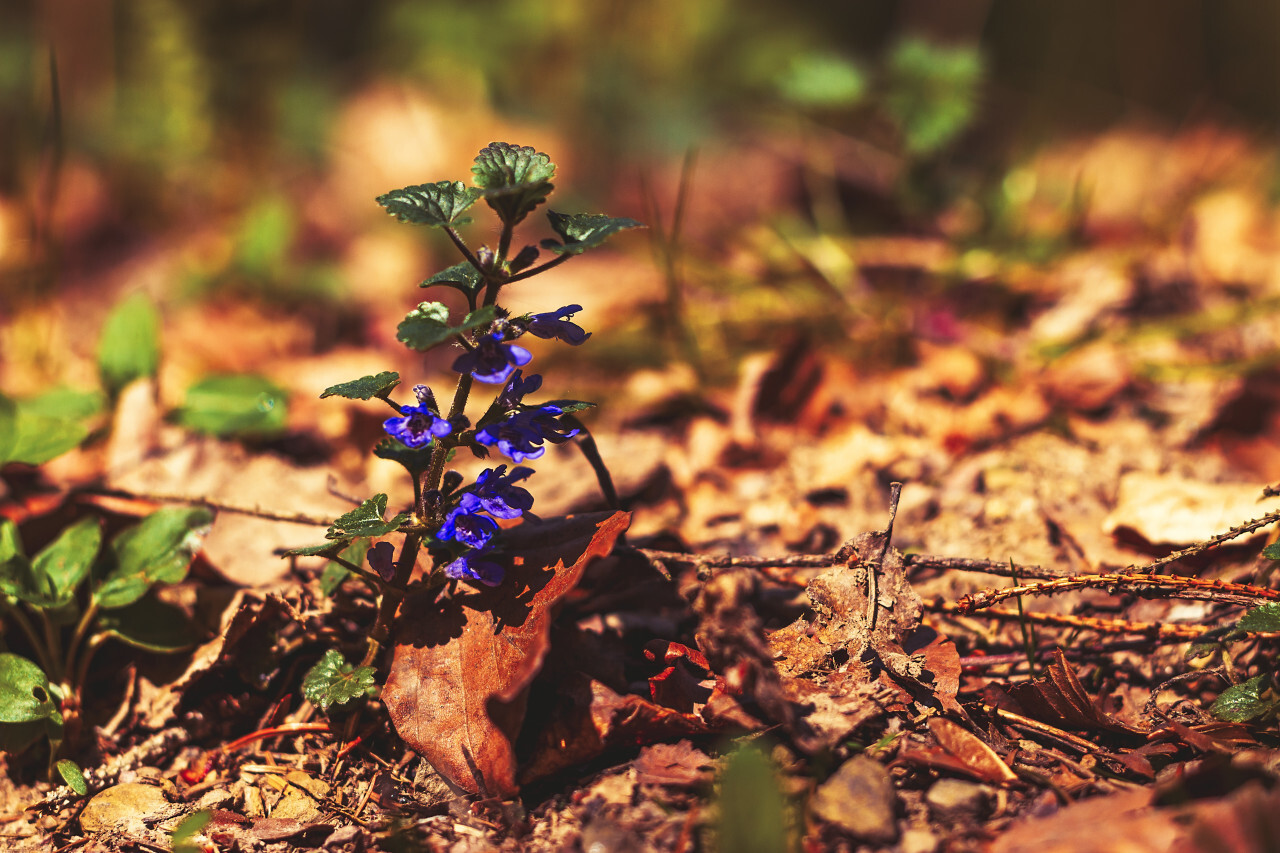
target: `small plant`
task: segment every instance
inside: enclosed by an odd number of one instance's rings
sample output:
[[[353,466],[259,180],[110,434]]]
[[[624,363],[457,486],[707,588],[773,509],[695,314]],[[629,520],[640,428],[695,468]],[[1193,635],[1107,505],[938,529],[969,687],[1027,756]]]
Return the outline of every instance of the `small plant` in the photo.
[[[472,167],[474,186],[449,181],[406,187],[380,196],[376,201],[403,222],[443,229],[464,260],[422,282],[421,287],[446,287],[460,292],[467,308],[458,321],[443,302],[422,302],[399,323],[397,340],[421,353],[450,343],[462,349],[451,365],[458,377],[452,399],[442,408],[430,386],[414,385],[409,403],[395,403],[390,396],[400,383],[399,373],[385,372],[330,387],[320,396],[385,401],[394,412],[382,425],[387,435],[373,450],[374,455],[401,463],[413,481],[414,507],[386,519],[388,496],[380,493],[333,522],[324,545],[288,553],[327,556],[375,587],[381,600],[361,663],[350,665],[338,650],[330,650],[304,677],[304,695],[322,710],[375,691],[374,669],[422,549],[430,555],[432,568],[423,583],[428,590],[465,581],[491,587],[501,584],[506,570],[494,556],[503,533],[499,523],[521,517],[533,506],[533,495],[521,485],[535,472],[521,463],[542,457],[547,444],[562,444],[583,429],[573,414],[593,404],[564,398],[535,403],[526,400],[541,389],[542,377],[523,374],[533,355],[517,341],[526,334],[579,346],[591,335],[571,320],[583,308],[572,304],[547,312],[514,316],[497,303],[502,289],[543,273],[594,247],[621,230],[642,227],[634,220],[591,214],[547,213],[554,237],[513,250],[515,227],[548,199],[556,166],[533,148],[495,142],[480,151]],[[462,216],[482,198],[501,222],[497,246],[471,249],[457,230],[469,221]],[[511,462],[484,469],[471,484],[446,466],[461,447],[484,459],[494,449]],[[466,412],[476,382],[496,391],[473,422]],[[392,542],[380,541],[367,550],[367,569],[348,549],[393,533],[405,535],[398,552]],[[538,265],[542,249],[554,256]]]
[[[44,737],[52,744],[51,757],[55,757],[66,727],[78,722],[82,690],[95,652],[106,641],[114,638],[137,648],[155,652],[175,651],[191,646],[193,637],[183,611],[151,595],[155,586],[182,581],[205,533],[212,522],[212,512],[202,508],[169,508],[159,510],[116,535],[104,549],[99,519],[89,516],[71,525],[32,558],[26,556],[17,526],[9,520],[0,521],[0,610],[6,627],[18,627],[36,661],[9,651],[0,654],[0,749],[17,753]]]
[[[1203,658],[1217,654],[1221,656],[1224,668],[1232,683],[1220,694],[1211,707],[1212,712],[1220,719],[1231,722],[1242,722],[1254,719],[1275,717],[1280,710],[1280,683],[1277,679],[1278,673],[1269,671],[1241,680],[1235,670],[1233,645],[1243,640],[1250,633],[1280,633],[1280,603],[1265,603],[1248,610],[1235,624],[1219,629],[1191,647],[1187,654],[1188,659]],[[1273,561],[1280,561],[1280,544],[1271,544],[1263,550],[1262,556]]]

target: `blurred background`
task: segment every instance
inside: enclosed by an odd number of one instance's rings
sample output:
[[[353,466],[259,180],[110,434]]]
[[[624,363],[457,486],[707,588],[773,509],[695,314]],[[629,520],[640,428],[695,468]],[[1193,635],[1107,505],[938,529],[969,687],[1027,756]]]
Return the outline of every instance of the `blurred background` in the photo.
[[[635,217],[654,227],[614,242],[622,261],[583,261],[563,290],[600,318],[643,303],[616,338],[616,360],[656,362],[700,340],[703,377],[726,373],[716,355],[770,340],[782,326],[799,323],[865,357],[902,359],[911,336],[949,336],[947,316],[896,311],[875,300],[885,291],[935,293],[974,283],[947,310],[997,327],[1017,320],[1024,274],[1072,247],[1118,240],[1166,240],[1186,231],[1188,204],[1224,181],[1247,188],[1242,217],[1268,216],[1277,192],[1271,142],[1280,113],[1280,6],[1232,0],[1086,0],[1069,4],[1029,4],[1015,0],[876,0],[838,5],[814,0],[654,0],[642,4],[583,0],[474,0],[470,3],[223,0],[4,0],[0,13],[0,388],[20,396],[94,370],[73,357],[91,351],[105,313],[122,295],[141,290],[160,305],[169,326],[169,365],[180,372],[266,370],[274,357],[390,338],[389,325],[421,296],[411,285],[453,261],[440,237],[395,224],[372,199],[404,184],[464,178],[475,151],[495,139],[537,146],[560,165],[553,207]],[[888,234],[906,241],[857,245],[855,237]],[[645,346],[655,333],[671,339],[668,351]],[[253,340],[231,348],[218,330]]]

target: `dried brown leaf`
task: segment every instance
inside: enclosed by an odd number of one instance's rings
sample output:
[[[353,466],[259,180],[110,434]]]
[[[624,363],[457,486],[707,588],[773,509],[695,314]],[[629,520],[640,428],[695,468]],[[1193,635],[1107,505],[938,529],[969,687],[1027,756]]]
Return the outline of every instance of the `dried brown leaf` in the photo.
[[[550,625],[555,605],[577,584],[587,564],[608,554],[631,520],[628,512],[585,514],[518,526],[507,532],[503,546],[515,559],[503,585],[442,600],[423,594],[407,597],[400,612],[388,679],[382,697],[399,735],[443,775],[465,790],[490,796],[510,796],[517,790],[514,742],[524,717],[527,689],[540,668],[550,644]]]
[[[934,717],[929,720],[929,728],[942,748],[960,761],[970,775],[981,781],[1004,784],[1016,780],[1017,776],[1005,762],[983,741],[951,720],[940,717]]]

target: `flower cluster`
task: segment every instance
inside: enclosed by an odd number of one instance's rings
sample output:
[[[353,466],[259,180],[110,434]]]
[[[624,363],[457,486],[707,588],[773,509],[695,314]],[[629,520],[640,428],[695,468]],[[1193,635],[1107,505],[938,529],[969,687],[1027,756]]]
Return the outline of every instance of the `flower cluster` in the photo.
[[[506,464],[483,470],[474,483],[440,498],[443,513],[433,536],[435,546],[450,558],[443,570],[448,578],[474,580],[491,586],[502,582],[504,568],[493,559],[495,537],[499,532],[498,520],[516,519],[533,506],[533,495],[517,484],[534,472],[517,464],[543,455],[545,442],[562,445],[580,431],[562,421],[572,401],[526,404],[523,397],[540,389],[543,378],[535,373],[525,377],[521,369],[533,358],[530,352],[512,341],[526,333],[545,339],[557,339],[577,347],[591,335],[569,319],[582,308],[572,304],[555,311],[509,320],[496,320],[469,342],[467,351],[454,359],[453,369],[480,382],[503,385],[490,408],[475,429],[466,433],[469,423],[462,416],[451,421],[441,416],[432,392],[422,384],[413,388],[419,405],[399,408],[400,416],[387,419],[382,426],[388,434],[409,448],[424,448],[436,440],[450,437],[448,446],[469,444],[478,455],[484,455],[486,447],[494,447],[518,465],[508,473]],[[374,549],[369,556],[370,565],[383,576],[389,571],[391,553]]]

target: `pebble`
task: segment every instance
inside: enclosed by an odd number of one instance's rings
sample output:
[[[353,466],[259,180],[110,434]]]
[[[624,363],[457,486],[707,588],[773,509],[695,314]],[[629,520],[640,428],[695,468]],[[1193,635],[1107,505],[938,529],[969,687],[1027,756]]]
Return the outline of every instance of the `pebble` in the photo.
[[[928,790],[925,799],[932,817],[940,821],[953,821],[968,818],[977,818],[984,815],[990,803],[990,790],[983,785],[958,779],[941,779]]]
[[[897,840],[898,831],[894,813],[896,797],[888,771],[874,759],[864,756],[855,756],[840,767],[838,771],[819,787],[811,801],[810,808],[814,816],[835,826],[855,837],[874,842],[887,843]]]

